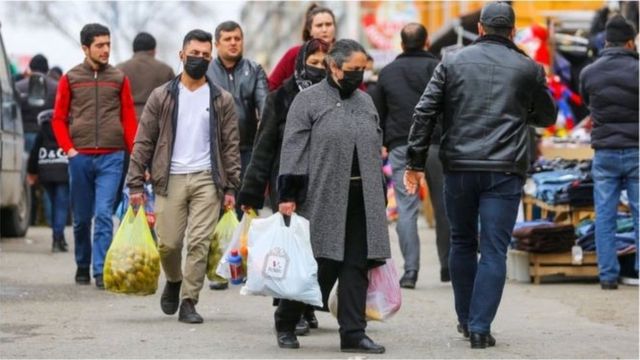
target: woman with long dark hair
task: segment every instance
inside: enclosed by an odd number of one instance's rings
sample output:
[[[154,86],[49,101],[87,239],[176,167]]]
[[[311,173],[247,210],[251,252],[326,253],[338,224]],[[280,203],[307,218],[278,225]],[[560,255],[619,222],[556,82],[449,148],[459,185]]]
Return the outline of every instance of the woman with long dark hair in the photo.
[[[314,39],[320,39],[329,44],[335,43],[335,34],[336,30],[335,25],[335,16],[329,8],[323,7],[315,3],[310,5],[305,14],[305,20],[302,33],[302,38],[304,42]],[[268,78],[269,90],[273,91],[279,88],[284,82],[288,78],[293,75],[297,56],[303,45],[296,45],[288,50],[279,61],[272,71]]]

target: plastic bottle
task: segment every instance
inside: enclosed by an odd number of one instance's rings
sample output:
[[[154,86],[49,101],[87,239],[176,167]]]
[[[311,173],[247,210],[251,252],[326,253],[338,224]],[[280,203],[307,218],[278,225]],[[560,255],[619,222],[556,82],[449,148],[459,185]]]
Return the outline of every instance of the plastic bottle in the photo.
[[[232,249],[227,259],[230,269],[230,282],[235,285],[242,284],[244,279],[244,274],[242,266],[242,258],[237,249]]]

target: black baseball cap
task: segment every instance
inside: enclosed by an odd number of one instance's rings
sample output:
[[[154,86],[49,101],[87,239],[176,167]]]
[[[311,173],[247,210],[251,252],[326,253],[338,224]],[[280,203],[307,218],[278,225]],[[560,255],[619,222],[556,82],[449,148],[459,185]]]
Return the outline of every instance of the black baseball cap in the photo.
[[[496,28],[513,28],[515,25],[515,13],[512,7],[508,4],[504,2],[494,2],[486,4],[482,9],[480,17],[480,23],[484,25]]]

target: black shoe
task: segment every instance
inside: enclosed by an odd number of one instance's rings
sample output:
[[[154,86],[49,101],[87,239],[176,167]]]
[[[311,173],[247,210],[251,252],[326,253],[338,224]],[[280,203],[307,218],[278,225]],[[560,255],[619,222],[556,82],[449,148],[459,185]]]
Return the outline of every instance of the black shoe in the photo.
[[[406,271],[400,280],[400,286],[403,288],[414,289],[417,281],[418,276],[418,272],[413,270],[411,271]]]
[[[103,290],[105,289],[103,278],[103,275],[97,275],[95,278],[95,284],[98,289]]]
[[[161,308],[164,313],[168,315],[175,314],[178,309],[179,305],[179,297],[181,285],[181,281],[177,282],[171,282],[167,281],[164,288],[163,292],[161,296]]]
[[[52,253],[62,252],[61,251],[59,244],[59,241],[55,236],[52,241]]]
[[[295,328],[295,335],[299,336],[303,336],[308,334],[310,331],[310,326],[306,319],[302,315],[301,317]]]
[[[441,268],[440,273],[440,281],[443,282],[450,282],[451,280],[450,273],[448,268]]]
[[[362,353],[381,354],[385,352],[384,346],[378,344],[366,336],[365,336],[356,344],[349,344],[341,343],[341,351],[343,352],[358,353]]]
[[[59,244],[59,248],[61,252],[68,252],[68,245],[64,237],[64,236],[65,235],[61,236]]]
[[[202,323],[204,319],[196,312],[195,305],[192,299],[184,299],[180,306],[179,317],[179,321],[181,322],[193,324]]]
[[[277,332],[277,340],[279,348],[297,349],[301,346],[300,345],[295,334],[292,332],[289,331],[285,332]]]
[[[306,321],[311,329],[316,329],[319,327],[319,323],[317,318],[316,318],[314,308],[310,308],[306,310],[303,316]]]
[[[603,290],[616,290],[618,289],[618,285],[617,282],[613,281],[603,281],[600,283],[602,291]]]
[[[228,289],[228,282],[216,281],[212,281],[209,285],[210,289],[213,290],[223,290]]]
[[[90,271],[88,267],[87,268],[83,267],[78,267],[76,272],[75,279],[76,284],[85,285],[91,284],[90,283]]]
[[[470,336],[469,332],[468,327],[469,326],[465,325],[458,324],[457,327],[457,331],[461,334],[466,338],[469,338]]]
[[[487,347],[491,347],[495,346],[496,342],[495,338],[490,334],[482,334],[473,332],[469,332],[471,348],[476,349],[483,349]]]

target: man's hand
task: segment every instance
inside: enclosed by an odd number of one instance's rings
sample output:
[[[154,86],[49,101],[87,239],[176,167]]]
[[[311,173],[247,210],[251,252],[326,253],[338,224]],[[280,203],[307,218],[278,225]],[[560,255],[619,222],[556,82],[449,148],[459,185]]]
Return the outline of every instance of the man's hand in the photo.
[[[144,192],[139,192],[141,193],[130,193],[129,196],[129,202],[131,206],[136,207],[144,205],[145,201]]]
[[[224,208],[227,209],[233,209],[235,206],[235,198],[233,195],[225,194],[224,199]]]
[[[294,202],[283,202],[279,204],[279,212],[284,215],[291,216],[296,209],[296,203]]]
[[[145,182],[149,181],[149,180],[151,177],[151,175],[149,171],[147,170],[145,170],[144,174],[144,178]]]
[[[407,193],[412,195],[417,193],[419,186],[425,175],[422,171],[406,170],[405,171],[403,180],[405,188],[407,191]]]
[[[243,205],[240,206],[241,210],[245,213],[248,213],[254,210],[251,206]]]
[[[79,154],[79,153],[75,148],[71,148],[67,153],[67,157],[70,158],[72,158]]]
[[[26,178],[28,185],[32,186],[36,184],[38,179],[38,175],[36,174],[27,174],[27,178]]]

